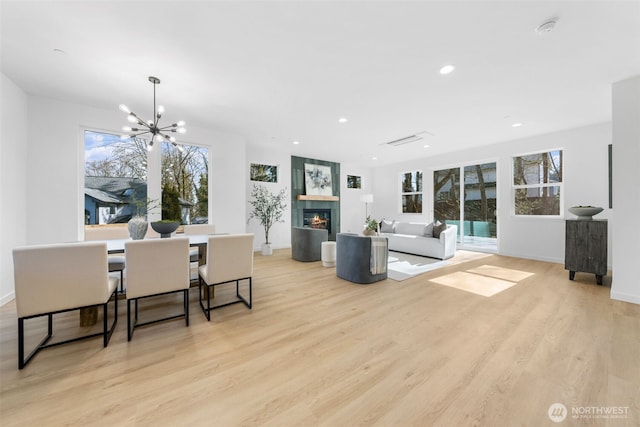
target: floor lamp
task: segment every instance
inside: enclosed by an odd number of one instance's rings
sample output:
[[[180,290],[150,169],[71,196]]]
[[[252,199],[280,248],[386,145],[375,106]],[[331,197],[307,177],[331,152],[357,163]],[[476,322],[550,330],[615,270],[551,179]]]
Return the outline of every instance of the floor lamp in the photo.
[[[373,194],[364,194],[360,196],[360,201],[364,203],[365,203],[365,211],[366,215],[365,220],[369,217],[368,212],[368,205],[369,203],[373,203],[374,199]]]

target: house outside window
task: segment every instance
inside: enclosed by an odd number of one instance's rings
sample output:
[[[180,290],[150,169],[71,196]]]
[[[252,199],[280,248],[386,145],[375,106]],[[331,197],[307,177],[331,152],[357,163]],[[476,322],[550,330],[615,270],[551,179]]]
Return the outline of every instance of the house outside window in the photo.
[[[513,158],[513,213],[518,216],[546,216],[559,217],[563,211],[563,194],[562,190],[563,180],[563,152],[561,148],[537,153],[517,156]]]
[[[401,175],[401,205],[402,213],[422,213],[423,181],[423,172],[419,170],[417,171],[406,172]]]
[[[85,163],[84,216],[84,225],[101,225],[126,223],[134,216],[147,214],[147,210],[162,207],[162,218],[176,220],[183,224],[208,223],[208,194],[209,154],[207,148],[191,145],[183,145],[181,151],[171,144],[163,143],[161,149],[161,180],[162,200],[149,200],[147,182],[147,165],[148,157],[147,142],[143,139],[132,139],[109,133],[91,130],[84,130]]]
[[[125,223],[138,213],[144,214],[146,210],[147,190],[147,156],[146,143],[142,140],[121,139],[119,135],[96,131],[86,130],[84,134],[85,159],[84,218],[85,225],[94,224],[106,224]]]

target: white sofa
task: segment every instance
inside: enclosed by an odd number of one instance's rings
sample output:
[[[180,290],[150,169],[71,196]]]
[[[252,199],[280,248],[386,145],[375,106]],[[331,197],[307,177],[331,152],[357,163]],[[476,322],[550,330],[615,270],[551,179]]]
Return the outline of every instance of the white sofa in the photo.
[[[434,237],[434,223],[418,223],[383,220],[380,225],[380,235],[388,238],[388,244],[389,250],[402,252],[435,258],[442,259],[447,259],[454,256],[456,249],[457,226],[448,224],[444,225],[436,224],[435,233],[439,237]]]

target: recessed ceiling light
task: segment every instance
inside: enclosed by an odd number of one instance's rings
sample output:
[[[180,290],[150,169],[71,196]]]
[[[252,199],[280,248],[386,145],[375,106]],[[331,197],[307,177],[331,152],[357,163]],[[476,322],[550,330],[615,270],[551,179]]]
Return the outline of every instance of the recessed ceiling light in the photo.
[[[423,148],[430,148],[430,145],[424,145]]]
[[[295,145],[298,145],[300,142],[296,140],[297,141],[293,141],[294,146]]]
[[[349,120],[346,119],[348,118],[342,117],[338,119],[338,122],[341,123],[345,123]]]
[[[514,127],[518,127],[522,126],[522,123],[514,123],[513,122],[512,127],[516,128]]]
[[[66,52],[63,50],[58,48],[54,48],[53,51],[55,53],[65,54]]]
[[[372,160],[377,160],[377,157],[372,157]]]
[[[439,70],[440,74],[445,75],[451,73],[456,68],[452,65],[445,65]]]

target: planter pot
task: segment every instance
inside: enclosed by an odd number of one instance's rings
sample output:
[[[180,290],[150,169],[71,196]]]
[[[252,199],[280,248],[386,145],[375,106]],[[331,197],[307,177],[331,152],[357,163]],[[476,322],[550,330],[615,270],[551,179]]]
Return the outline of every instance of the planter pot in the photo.
[[[263,243],[262,246],[262,255],[267,256],[273,255],[272,254],[272,248],[270,243]]]
[[[373,230],[372,230],[365,228],[362,233],[365,236],[376,236],[378,235],[377,231]]]
[[[128,229],[130,236],[133,240],[141,240],[145,237],[148,227],[148,223],[146,218],[141,216],[134,216],[128,223]]]
[[[152,229],[161,235],[161,238],[169,238],[172,233],[176,231],[180,224],[180,223],[176,221],[168,222],[164,222],[159,221],[153,222],[151,224]]]

